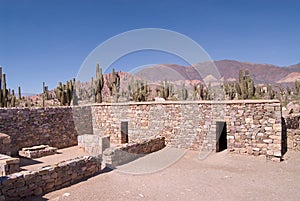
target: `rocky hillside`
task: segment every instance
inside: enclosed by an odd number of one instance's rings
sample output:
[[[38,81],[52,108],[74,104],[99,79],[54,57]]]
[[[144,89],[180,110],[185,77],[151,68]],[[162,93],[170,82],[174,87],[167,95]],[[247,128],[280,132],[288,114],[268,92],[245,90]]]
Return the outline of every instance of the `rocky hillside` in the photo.
[[[282,67],[274,65],[268,64],[259,64],[246,62],[242,62],[231,60],[222,60],[214,62],[221,76],[224,80],[231,81],[238,79],[239,69],[248,70],[250,71],[251,76],[254,80],[256,84],[279,84],[292,83],[300,79],[300,63],[292,66],[286,67]],[[173,81],[180,80],[202,80],[206,78],[212,80],[215,78],[207,72],[209,67],[206,63],[202,64],[197,64],[198,68],[207,76],[201,77],[194,67],[190,66],[187,67],[179,65],[173,64],[162,64],[146,68],[136,74],[140,76],[145,76],[152,81],[160,80],[165,79]]]

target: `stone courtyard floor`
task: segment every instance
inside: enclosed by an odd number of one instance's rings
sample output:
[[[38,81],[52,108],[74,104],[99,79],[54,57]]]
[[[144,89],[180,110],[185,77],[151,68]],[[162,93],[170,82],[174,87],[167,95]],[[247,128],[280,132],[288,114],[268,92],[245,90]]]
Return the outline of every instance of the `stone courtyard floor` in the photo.
[[[300,153],[293,152],[289,151],[285,156],[286,160],[280,163],[266,160],[260,157],[233,154],[226,151],[210,154],[205,160],[199,160],[199,153],[195,151],[187,151],[178,161],[159,171],[146,174],[129,174],[124,172],[144,170],[150,172],[152,168],[145,168],[163,163],[168,160],[167,156],[174,155],[181,153],[173,149],[165,148],[165,149],[138,159],[130,163],[123,165],[112,171],[106,171],[85,181],[78,183],[66,188],[49,193],[41,197],[29,198],[25,200],[51,200],[55,201],[64,200],[98,200],[104,201],[121,200],[153,200],[157,201],[166,200],[193,200],[197,201],[202,200],[226,200],[230,201],[237,200],[241,200],[245,201],[250,200],[300,200]]]

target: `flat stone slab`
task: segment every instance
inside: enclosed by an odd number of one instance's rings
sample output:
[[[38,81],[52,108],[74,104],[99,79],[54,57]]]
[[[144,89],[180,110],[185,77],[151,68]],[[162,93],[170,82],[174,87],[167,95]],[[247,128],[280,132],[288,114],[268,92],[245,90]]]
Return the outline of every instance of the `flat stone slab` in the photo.
[[[38,158],[50,155],[53,155],[57,153],[57,148],[55,147],[51,147],[48,145],[39,145],[37,146],[29,147],[25,148],[21,148],[23,149],[19,151],[19,156],[20,156],[28,158]]]

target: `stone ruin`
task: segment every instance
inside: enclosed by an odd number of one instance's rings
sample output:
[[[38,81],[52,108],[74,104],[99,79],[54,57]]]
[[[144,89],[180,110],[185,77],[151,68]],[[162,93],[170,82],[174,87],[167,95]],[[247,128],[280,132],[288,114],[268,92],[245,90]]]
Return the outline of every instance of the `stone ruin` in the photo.
[[[39,108],[23,108],[0,109],[0,163],[1,167],[0,200],[12,199],[17,200],[30,195],[38,195],[76,183],[81,179],[92,176],[101,172],[101,161],[112,167],[125,163],[138,157],[161,149],[166,146],[196,150],[201,151],[207,149],[218,151],[226,149],[232,152],[257,156],[264,156],[268,159],[280,161],[284,153],[289,149],[300,151],[300,145],[299,114],[291,114],[282,118],[280,101],[272,100],[236,101],[213,102],[207,101],[185,102],[171,102],[131,103],[121,104],[106,103],[87,106],[71,107]],[[19,172],[19,159],[14,157],[18,153],[26,157],[33,158],[55,153],[60,148],[77,145],[88,152],[90,156],[69,160],[32,172],[25,171]],[[221,113],[213,111],[212,107],[218,107],[218,103],[223,109]],[[111,143],[118,146],[111,147]],[[65,170],[68,174],[64,175]]]

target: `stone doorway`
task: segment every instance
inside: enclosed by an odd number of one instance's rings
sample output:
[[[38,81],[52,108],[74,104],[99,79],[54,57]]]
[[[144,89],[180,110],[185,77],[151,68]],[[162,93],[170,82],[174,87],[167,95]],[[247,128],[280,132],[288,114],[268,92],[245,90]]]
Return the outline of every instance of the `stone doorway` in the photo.
[[[227,133],[226,122],[222,121],[217,121],[216,124],[216,152],[220,152],[226,149],[227,149]]]
[[[128,123],[127,121],[123,121],[122,123],[121,121],[121,141],[122,145],[124,143],[128,143]]]

